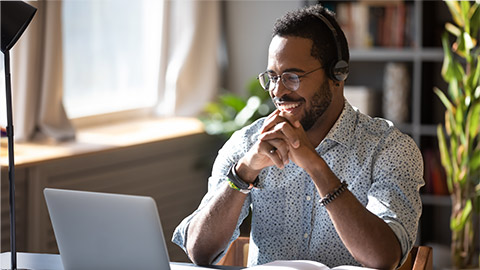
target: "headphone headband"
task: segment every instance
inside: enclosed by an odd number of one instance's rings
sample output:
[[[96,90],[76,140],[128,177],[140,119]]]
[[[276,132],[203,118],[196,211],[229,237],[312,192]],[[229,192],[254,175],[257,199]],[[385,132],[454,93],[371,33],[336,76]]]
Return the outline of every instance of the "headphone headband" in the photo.
[[[349,66],[347,62],[343,58],[340,41],[337,32],[335,28],[327,18],[320,13],[314,15],[319,18],[330,30],[334,38],[337,52],[337,60],[330,66],[328,70],[330,74],[329,76],[333,79],[339,81],[344,81],[348,77],[349,71]]]

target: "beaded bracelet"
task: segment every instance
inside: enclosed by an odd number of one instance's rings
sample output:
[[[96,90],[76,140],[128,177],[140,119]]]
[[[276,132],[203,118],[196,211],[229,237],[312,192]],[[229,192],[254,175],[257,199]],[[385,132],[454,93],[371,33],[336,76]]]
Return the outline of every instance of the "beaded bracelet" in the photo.
[[[338,187],[332,192],[328,194],[323,198],[320,200],[319,201],[320,204],[325,207],[326,205],[330,203],[335,199],[342,193],[346,190],[347,190],[348,184],[345,182],[347,181],[342,181],[341,185]]]

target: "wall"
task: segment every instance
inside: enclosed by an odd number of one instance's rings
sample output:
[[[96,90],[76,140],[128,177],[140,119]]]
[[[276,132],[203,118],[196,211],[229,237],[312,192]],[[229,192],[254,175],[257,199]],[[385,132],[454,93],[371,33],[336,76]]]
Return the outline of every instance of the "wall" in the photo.
[[[248,82],[266,69],[267,65],[268,48],[271,38],[272,29],[276,19],[282,16],[288,11],[294,10],[302,6],[305,1],[224,1],[224,12],[225,30],[228,59],[228,64],[226,70],[224,86],[229,90],[236,93],[244,94]]]

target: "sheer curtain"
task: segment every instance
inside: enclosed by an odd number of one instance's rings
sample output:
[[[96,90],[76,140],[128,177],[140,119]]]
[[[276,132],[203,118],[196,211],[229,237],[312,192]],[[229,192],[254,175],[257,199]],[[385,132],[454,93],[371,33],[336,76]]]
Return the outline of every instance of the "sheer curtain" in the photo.
[[[219,74],[220,20],[220,1],[165,1],[163,23],[162,40],[160,70],[158,77],[159,102],[155,107],[156,114],[163,116],[195,116],[202,110],[206,103],[212,99],[217,91],[219,83]],[[38,8],[36,15],[24,34],[12,50],[12,81],[15,135],[16,141],[26,141],[39,137],[53,138],[58,141],[75,138],[75,130],[65,111],[62,99],[63,93],[62,22],[62,1],[39,0],[29,3]]]
[[[156,111],[161,115],[193,116],[201,112],[206,103],[211,100],[217,92],[219,85],[219,56],[221,27],[220,26],[220,1],[167,1],[166,12],[163,35],[162,62],[161,73],[166,75],[160,77],[159,84],[160,93],[159,104]]]
[[[46,136],[58,140],[65,140],[74,138],[75,132],[73,127],[66,115],[62,101],[62,58],[61,1],[53,1],[41,0],[28,2],[38,9],[34,18],[29,26],[12,51],[12,94],[15,137],[16,141],[26,141],[40,135]]]

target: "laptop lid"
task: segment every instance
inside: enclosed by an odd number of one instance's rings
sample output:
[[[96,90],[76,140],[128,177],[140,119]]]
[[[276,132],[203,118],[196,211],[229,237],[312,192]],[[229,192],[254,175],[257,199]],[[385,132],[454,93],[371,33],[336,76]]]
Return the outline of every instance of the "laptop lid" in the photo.
[[[164,237],[155,201],[149,197],[66,190],[46,188],[44,193],[49,213],[63,265],[65,270],[86,269],[170,269],[169,260]]]

